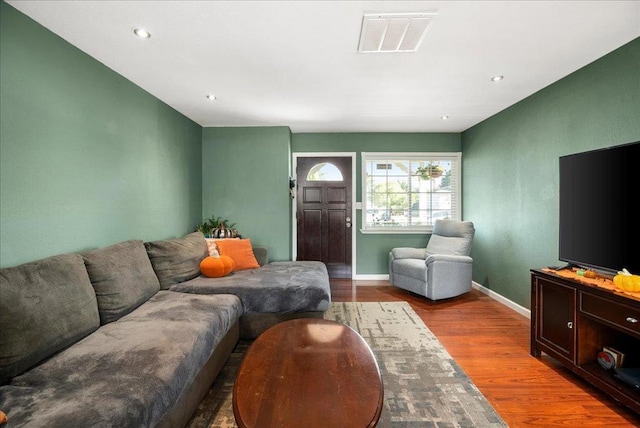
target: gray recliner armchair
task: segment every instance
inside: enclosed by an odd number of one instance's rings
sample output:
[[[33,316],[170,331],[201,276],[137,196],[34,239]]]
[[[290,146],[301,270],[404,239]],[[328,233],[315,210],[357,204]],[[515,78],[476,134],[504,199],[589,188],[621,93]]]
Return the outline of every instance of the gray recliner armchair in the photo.
[[[405,289],[433,300],[438,300],[454,297],[470,291],[472,287],[472,265],[473,261],[470,256],[475,230],[472,222],[447,219],[440,219],[435,221],[432,235],[429,240],[426,248],[415,248],[401,247],[392,249],[389,255],[389,278],[392,285]]]

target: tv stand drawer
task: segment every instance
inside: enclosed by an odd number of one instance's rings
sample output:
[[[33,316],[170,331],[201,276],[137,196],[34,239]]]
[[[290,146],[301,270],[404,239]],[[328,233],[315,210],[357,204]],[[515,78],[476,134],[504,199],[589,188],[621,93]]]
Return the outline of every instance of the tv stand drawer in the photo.
[[[599,297],[581,291],[580,296],[580,311],[585,314],[598,319],[614,326],[624,331],[632,333],[636,336],[640,337],[640,310],[627,306],[623,304]]]

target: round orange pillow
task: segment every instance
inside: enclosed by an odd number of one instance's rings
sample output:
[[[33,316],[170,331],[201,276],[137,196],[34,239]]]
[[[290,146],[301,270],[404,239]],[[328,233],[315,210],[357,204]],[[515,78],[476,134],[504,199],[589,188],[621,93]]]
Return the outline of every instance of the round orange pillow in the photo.
[[[213,278],[222,277],[227,275],[233,270],[235,263],[230,257],[221,255],[220,257],[209,256],[203,259],[200,264],[200,271],[204,276]]]

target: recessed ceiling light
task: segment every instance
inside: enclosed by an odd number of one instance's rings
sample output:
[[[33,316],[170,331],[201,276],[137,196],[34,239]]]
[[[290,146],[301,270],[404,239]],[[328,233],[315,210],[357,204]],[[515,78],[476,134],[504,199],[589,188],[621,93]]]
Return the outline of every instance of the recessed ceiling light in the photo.
[[[445,120],[449,119],[449,116],[448,115],[445,115],[441,116],[442,121],[443,120]]]
[[[206,98],[212,101],[216,100],[216,96],[213,94],[209,94],[205,96],[207,97]]]
[[[490,79],[494,82],[498,82],[504,79],[504,76],[500,75],[498,75],[493,77]]]
[[[146,30],[141,28],[137,28],[133,30],[134,34],[141,38],[150,38],[151,36],[151,34]]]

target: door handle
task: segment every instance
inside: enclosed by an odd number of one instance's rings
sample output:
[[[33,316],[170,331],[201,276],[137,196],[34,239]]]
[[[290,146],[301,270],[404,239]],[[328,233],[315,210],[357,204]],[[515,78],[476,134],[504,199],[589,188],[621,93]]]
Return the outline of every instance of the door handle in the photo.
[[[349,228],[351,227],[351,219],[350,217],[346,217],[346,227]]]

